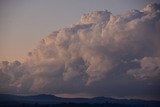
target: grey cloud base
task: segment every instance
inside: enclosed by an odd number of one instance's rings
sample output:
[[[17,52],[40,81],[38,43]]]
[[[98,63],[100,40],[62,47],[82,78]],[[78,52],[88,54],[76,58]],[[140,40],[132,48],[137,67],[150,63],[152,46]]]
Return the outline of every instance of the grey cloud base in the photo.
[[[4,61],[0,63],[0,86],[1,84],[0,93],[25,94],[37,94],[41,93],[60,94],[73,94],[82,93],[91,96],[125,97],[130,98],[160,99],[160,92],[159,94],[160,86],[160,47],[160,4],[149,4],[142,10],[129,10],[126,14],[115,16],[111,13],[107,11],[100,11],[84,14],[78,23],[70,27],[61,29],[52,33],[41,41],[38,47],[28,54],[28,58],[25,62],[21,63],[17,61],[12,62]]]

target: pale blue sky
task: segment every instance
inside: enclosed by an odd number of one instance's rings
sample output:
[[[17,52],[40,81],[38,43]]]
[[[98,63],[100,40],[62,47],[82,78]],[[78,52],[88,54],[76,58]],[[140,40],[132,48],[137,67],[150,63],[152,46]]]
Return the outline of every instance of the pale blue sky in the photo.
[[[120,14],[125,12],[130,9],[141,9],[147,4],[153,2],[160,2],[159,0],[0,0],[0,60],[23,60],[23,58],[26,54],[37,46],[39,41],[47,35],[54,31],[55,30],[65,27],[69,26],[77,22],[82,14],[87,12],[99,10],[108,10],[114,14]]]

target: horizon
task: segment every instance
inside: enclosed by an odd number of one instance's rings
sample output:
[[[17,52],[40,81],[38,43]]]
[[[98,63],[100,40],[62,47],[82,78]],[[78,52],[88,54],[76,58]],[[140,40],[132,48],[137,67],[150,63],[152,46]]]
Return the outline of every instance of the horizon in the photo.
[[[25,95],[11,94],[5,94],[1,93],[3,94],[0,93],[0,95],[4,95],[8,96],[8,95],[20,97],[28,97],[41,96],[39,97],[46,96],[51,96],[60,98],[73,99],[78,99],[76,98],[81,99],[81,98],[84,99],[89,99],[102,98],[107,99],[122,100],[134,100],[149,101],[156,101],[160,102],[159,98],[158,100],[156,99],[151,99],[137,98],[132,97],[134,98],[127,98],[129,97],[126,98],[122,97],[124,98],[113,97],[99,96],[86,97],[82,97],[72,96],[71,97],[65,96],[61,95],[63,96],[59,95],[49,94],[39,94]]]

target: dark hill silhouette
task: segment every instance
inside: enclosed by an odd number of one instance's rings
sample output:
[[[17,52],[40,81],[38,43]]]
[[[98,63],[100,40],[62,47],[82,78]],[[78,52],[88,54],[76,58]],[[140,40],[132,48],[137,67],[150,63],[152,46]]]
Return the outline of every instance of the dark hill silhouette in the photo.
[[[58,107],[72,107],[73,105],[77,107],[86,107],[84,106],[91,107],[111,107],[122,107],[120,106],[127,107],[160,107],[160,101],[149,101],[139,100],[131,99],[133,100],[123,99],[116,99],[103,97],[87,98],[63,98],[52,95],[40,94],[41,95],[23,96],[11,95],[5,94],[0,94],[0,107],[25,107],[35,107],[33,106],[40,107],[53,107],[51,106]]]

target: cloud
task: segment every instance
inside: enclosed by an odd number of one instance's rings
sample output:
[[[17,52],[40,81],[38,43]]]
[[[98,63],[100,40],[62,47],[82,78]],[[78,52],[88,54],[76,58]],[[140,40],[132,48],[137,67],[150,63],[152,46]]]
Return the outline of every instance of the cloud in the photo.
[[[1,63],[0,70],[0,84],[5,88],[0,88],[0,92],[28,94],[37,93],[69,94],[85,93],[83,94],[94,96],[99,96],[130,97],[143,97],[155,99],[160,99],[159,90],[160,62],[160,48],[159,50],[160,42],[160,4],[150,4],[141,10],[130,10],[124,14],[115,16],[111,13],[107,11],[99,11],[88,13],[83,15],[78,23],[70,27],[61,29],[56,31],[44,38],[34,50],[28,53],[28,58],[25,62],[21,63],[17,61],[13,62],[9,62],[5,61]]]
[[[145,12],[149,12],[150,13],[155,12],[159,12],[160,11],[160,7],[159,4],[153,3],[152,4],[148,4],[143,10]]]
[[[138,61],[140,64],[140,68],[132,69],[131,68],[128,72],[128,74],[132,75],[136,78],[140,79],[155,78],[159,78],[160,76],[160,58],[158,57],[145,57]]]
[[[89,13],[83,14],[80,20],[80,23],[83,24],[97,23],[103,23],[107,21],[109,21],[109,20],[111,13],[106,10],[104,11],[98,11]]]

